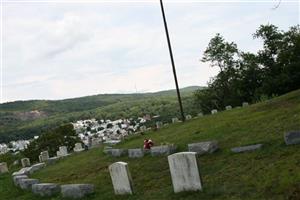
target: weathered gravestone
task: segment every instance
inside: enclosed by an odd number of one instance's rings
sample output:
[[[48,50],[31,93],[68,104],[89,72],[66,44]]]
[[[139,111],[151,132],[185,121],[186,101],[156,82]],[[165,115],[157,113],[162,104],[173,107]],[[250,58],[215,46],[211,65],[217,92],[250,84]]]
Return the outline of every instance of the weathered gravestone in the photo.
[[[22,158],[21,161],[22,167],[26,167],[30,166],[30,159],[28,158]]]
[[[177,117],[173,117],[175,118],[172,118],[172,123],[177,123],[179,121]]]
[[[211,114],[217,114],[218,112],[218,110],[214,109],[212,111],[211,109]]]
[[[143,149],[139,148],[137,149],[128,149],[128,154],[129,158],[139,158],[144,156],[144,152]]]
[[[153,156],[168,155],[169,155],[176,152],[177,147],[174,145],[164,145],[160,146],[155,146],[151,147],[151,155]]]
[[[124,149],[110,149],[110,152],[111,156],[116,157],[118,157],[126,155],[128,152],[128,150]]]
[[[57,156],[60,157],[68,156],[68,151],[66,146],[61,146],[60,148],[59,146],[59,151],[57,152]]]
[[[85,197],[86,195],[94,193],[94,185],[90,184],[69,184],[67,185],[61,185],[61,189],[62,197],[69,198],[79,199]]]
[[[0,162],[0,174],[7,173],[8,171],[7,163],[6,162],[2,162],[1,164]]]
[[[143,132],[147,131],[147,127],[143,125],[144,126],[140,126],[140,131]]]
[[[84,148],[82,147],[82,143],[76,143],[74,148],[73,151],[75,152],[79,152],[84,151]]]
[[[261,148],[263,145],[264,144],[254,144],[256,145],[251,145],[239,147],[231,148],[231,151],[235,153],[240,153],[245,152],[254,151]]]
[[[161,121],[157,121],[156,124],[156,128],[158,129],[162,128],[163,124]]]
[[[205,141],[207,142],[203,142],[188,144],[188,148],[189,152],[195,152],[200,155],[207,153],[212,153],[218,150],[219,146],[218,148],[218,142],[216,141]]]
[[[185,116],[185,119],[188,120],[192,119],[192,116],[188,114],[188,115]]]
[[[32,191],[33,193],[44,197],[45,196],[52,196],[58,194],[60,191],[60,186],[56,184],[52,183],[39,183],[41,184],[36,184],[32,185]]]
[[[198,113],[197,116],[199,117],[203,117],[204,116],[203,113]]]
[[[227,110],[231,110],[233,108],[231,107],[233,106],[229,105],[224,108]]]
[[[128,168],[128,164],[124,162],[117,162],[115,163],[114,163],[109,166],[109,170],[113,186],[115,194],[120,195],[128,194],[132,194],[133,193],[132,184],[132,179]]]
[[[168,161],[172,179],[173,187],[175,193],[186,191],[193,191],[202,190],[202,185],[198,167],[196,153],[194,152],[179,152],[181,153],[176,153],[168,156]]]
[[[26,175],[16,175],[18,176],[13,176],[13,181],[15,185],[15,186],[19,186],[19,181],[22,179],[28,179],[28,176]]]
[[[29,179],[22,179],[19,181],[19,185],[21,189],[27,189],[25,190],[30,189],[32,188],[32,185],[39,183],[39,180],[37,179],[33,179],[27,178]]]
[[[48,160],[49,159],[49,155],[48,151],[44,151],[40,153],[40,158],[39,156],[40,162],[44,162]]]
[[[47,160],[47,165],[51,165],[56,163],[60,158],[61,157],[52,157]]]
[[[285,133],[284,138],[286,145],[300,144],[300,131],[290,131],[292,132]]]
[[[249,104],[248,102],[243,102],[242,105],[242,107],[246,107],[250,105]]]

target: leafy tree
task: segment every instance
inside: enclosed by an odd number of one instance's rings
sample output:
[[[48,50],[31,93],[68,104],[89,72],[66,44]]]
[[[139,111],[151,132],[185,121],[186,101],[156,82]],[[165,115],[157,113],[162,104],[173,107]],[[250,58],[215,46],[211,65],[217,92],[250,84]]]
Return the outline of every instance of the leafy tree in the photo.
[[[77,136],[72,124],[68,124],[59,127],[53,130],[49,130],[41,135],[39,138],[31,142],[27,148],[23,151],[24,156],[28,157],[29,158],[33,161],[37,161],[39,156],[40,152],[44,151],[48,151],[50,156],[56,156],[56,151],[58,151],[59,147],[62,146],[67,146],[68,151],[71,151],[75,145],[75,143],[80,142],[79,138]]]

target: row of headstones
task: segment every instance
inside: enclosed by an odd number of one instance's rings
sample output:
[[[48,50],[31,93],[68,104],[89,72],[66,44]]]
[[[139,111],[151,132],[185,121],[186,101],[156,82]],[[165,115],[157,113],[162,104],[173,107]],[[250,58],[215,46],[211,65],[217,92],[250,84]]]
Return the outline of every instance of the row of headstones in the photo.
[[[217,142],[206,142],[189,144],[188,146],[190,152],[182,152],[173,154],[168,156],[168,162],[172,181],[173,189],[175,193],[186,191],[202,191],[202,183],[197,160],[197,154],[210,153],[215,152],[218,148]],[[115,194],[119,195],[128,194],[133,194],[133,183],[131,175],[127,163],[123,162],[117,162],[109,165],[109,170],[112,181]],[[285,143],[288,145],[296,144],[300,144],[300,131],[293,131],[284,134]],[[259,149],[264,145],[261,144],[252,145],[232,148],[231,151],[237,153],[252,151]]]
[[[85,196],[94,192],[94,185],[90,184],[70,184],[60,185],[53,183],[42,183],[37,179],[33,179],[28,177],[29,175],[38,170],[44,167],[45,167],[45,163],[39,163],[29,167],[23,168],[17,172],[13,172],[12,176],[14,184],[24,190],[30,190],[35,194],[42,196],[52,196],[57,195],[61,192],[62,197],[71,198],[75,198],[75,199],[84,197]]]
[[[174,192],[176,193],[184,191],[193,191],[202,190],[202,185],[198,165],[197,159],[196,152],[179,152],[181,153],[176,153],[168,156],[168,160]],[[109,170],[114,190],[116,195],[133,194],[133,181],[127,163],[123,162],[115,162],[109,166]]]
[[[175,117],[176,118],[172,118],[172,123],[180,122],[179,121],[179,119]],[[213,109],[212,111],[211,109],[211,114],[217,114],[218,112],[218,110],[217,109]],[[248,102],[243,102],[242,105],[242,107],[246,107],[250,105],[249,104]],[[188,120],[192,119],[192,116],[188,114],[188,115],[185,116],[185,119]],[[232,110],[232,106],[230,105],[229,105],[224,108],[227,110]],[[201,117],[203,116],[203,113],[200,113],[196,116]]]
[[[243,102],[242,105],[242,107],[246,107],[250,105],[249,104],[248,102]],[[219,112],[218,111],[217,109],[213,109],[212,111],[211,109],[211,114],[215,114]],[[232,110],[232,106],[230,105],[229,105],[225,107],[225,110]]]

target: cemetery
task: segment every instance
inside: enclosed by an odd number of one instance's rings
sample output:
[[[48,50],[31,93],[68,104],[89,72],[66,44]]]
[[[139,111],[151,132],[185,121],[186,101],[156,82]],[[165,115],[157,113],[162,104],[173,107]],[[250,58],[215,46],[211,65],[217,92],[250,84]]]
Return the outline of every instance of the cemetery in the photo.
[[[82,143],[76,143],[72,151],[68,152],[66,146],[58,146],[56,157],[51,157],[47,151],[40,152],[38,164],[27,158],[21,158],[19,171],[11,171],[3,161],[0,165],[0,173],[6,176],[10,176],[15,188],[20,188],[25,194],[32,193],[32,199],[52,198],[57,199],[78,199],[85,198],[97,200],[104,193],[108,199],[114,196],[123,199],[127,199],[129,194],[134,200],[146,195],[145,199],[177,199],[184,194],[186,199],[194,199],[195,195],[200,199],[214,194],[214,188],[222,188],[224,184],[229,187],[232,179],[242,180],[239,176],[240,171],[223,171],[232,165],[236,167],[243,163],[240,167],[249,170],[245,173],[258,181],[264,176],[252,176],[251,168],[247,168],[247,163],[257,170],[259,166],[262,170],[257,173],[266,173],[270,166],[264,168],[265,160],[255,160],[257,156],[268,154],[266,162],[270,162],[273,156],[279,156],[283,153],[298,151],[300,143],[300,132],[294,129],[287,131],[281,130],[275,138],[276,142],[272,144],[280,148],[275,150],[267,139],[263,140],[256,140],[254,136],[251,142],[240,143],[240,139],[234,140],[223,138],[218,135],[228,128],[228,123],[222,124],[217,121],[217,129],[214,122],[222,117],[228,116],[235,112],[234,118],[230,119],[230,123],[238,124],[242,116],[246,117],[247,112],[258,109],[256,105],[237,109],[233,108],[215,115],[206,115],[185,123],[175,123],[167,128],[155,131],[151,131],[144,135],[136,135],[127,140],[115,145],[101,145],[85,150]],[[142,146],[144,137],[151,137],[155,145],[149,150],[144,150]],[[198,133],[194,131],[187,131],[191,127],[198,127],[201,122],[206,122],[205,127]],[[268,124],[261,124],[256,128],[251,131],[268,130]],[[241,133],[245,138],[249,134],[246,129]],[[222,191],[218,196],[228,195],[227,191]],[[297,169],[291,162],[287,161],[290,167]],[[210,170],[216,170],[214,174],[210,174]],[[279,172],[276,176],[285,176]],[[101,189],[97,184],[101,180]],[[254,198],[256,194],[247,194]],[[272,160],[274,164],[280,161]],[[158,194],[154,191],[164,191]],[[270,155],[268,152],[274,149]],[[152,192],[147,194],[148,189]],[[257,106],[264,107],[264,105]],[[230,162],[223,162],[229,160]]]

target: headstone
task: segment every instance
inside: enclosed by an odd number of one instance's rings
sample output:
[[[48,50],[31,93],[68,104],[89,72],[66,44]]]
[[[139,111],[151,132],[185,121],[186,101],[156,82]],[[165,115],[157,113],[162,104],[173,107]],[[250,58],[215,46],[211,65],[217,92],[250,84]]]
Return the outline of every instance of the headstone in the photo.
[[[79,152],[84,151],[83,146],[82,148],[82,143],[76,143],[74,149],[73,148],[74,152]]]
[[[58,194],[60,191],[60,186],[56,184],[52,183],[39,183],[41,184],[36,184],[32,185],[32,191],[33,193],[44,197],[45,196],[52,196]]]
[[[22,167],[29,167],[30,165],[30,159],[28,158],[23,158],[21,159]]]
[[[218,151],[218,142],[216,141],[205,141],[207,142],[203,142],[188,144],[188,148],[189,152],[195,152],[199,155],[201,155],[207,153],[212,153],[216,151],[217,149]]]
[[[13,176],[13,181],[15,185],[15,186],[19,186],[19,181],[22,179],[28,179],[28,176],[26,175],[19,175],[17,176]]]
[[[218,112],[218,110],[217,109],[213,109],[212,111],[211,109],[211,114],[217,114]]]
[[[109,170],[113,186],[115,194],[118,195],[131,194],[133,193],[132,184],[132,179],[128,168],[128,164],[124,162],[118,162],[114,163],[109,166]]]
[[[119,157],[127,154],[128,151],[124,149],[111,149],[110,152],[111,152],[111,156],[115,157]]]
[[[239,147],[231,148],[231,151],[235,153],[247,152],[252,151],[259,149],[262,149],[260,148],[264,145],[262,144],[255,144],[257,145],[252,145]]]
[[[203,113],[198,113],[197,116],[199,117],[203,117]]]
[[[177,117],[173,117],[175,118],[172,118],[172,123],[177,123],[179,121]]]
[[[41,158],[40,156],[39,158],[41,159],[41,162],[44,162],[48,160],[49,159],[49,155],[48,151],[44,151],[40,153]]]
[[[246,107],[250,105],[249,104],[248,102],[243,102],[242,105],[242,107]]]
[[[286,145],[300,144],[300,131],[294,131],[286,133],[285,132],[284,138]]]
[[[186,191],[197,191],[197,190],[201,191],[202,189],[202,185],[200,176],[197,162],[196,153],[194,152],[179,152],[181,153],[176,153],[169,156],[168,157],[168,161],[172,179],[173,187],[175,193]]]
[[[0,162],[0,174],[7,173],[8,171],[7,163],[6,162],[2,162],[1,164]]]
[[[151,155],[153,156],[168,155],[169,155],[176,152],[176,148],[177,149],[175,145],[163,145],[161,146],[155,146],[151,147]]]
[[[37,179],[31,179],[27,178],[29,179],[22,179],[19,181],[19,185],[21,189],[25,189],[27,190],[32,188],[32,185],[39,183],[39,180]]]
[[[68,151],[66,146],[63,146],[59,147],[60,156],[62,156],[63,157],[68,155]]]
[[[140,131],[143,132],[147,131],[147,127],[143,125],[144,126],[140,126]]]
[[[227,110],[231,110],[232,108],[233,107],[229,105],[224,108]]]
[[[13,163],[14,167],[15,166],[19,165],[19,160],[15,160]]]
[[[72,198],[77,199],[85,197],[86,195],[94,193],[94,185],[90,184],[70,184],[66,185],[61,185],[61,189],[62,197],[67,198]]]
[[[140,149],[128,149],[128,154],[129,158],[139,158],[144,156],[144,154],[143,149],[139,148]]]
[[[190,115],[186,115],[185,119],[186,117],[186,120],[188,120],[192,119],[192,116]]]
[[[55,164],[60,158],[61,157],[52,157],[47,160],[47,165]]]
[[[42,155],[39,155],[39,161],[40,163],[43,162]]]
[[[101,143],[101,142],[100,138],[93,138],[92,141],[91,148],[93,148],[100,147]]]
[[[156,128],[158,129],[162,128],[163,124],[161,121],[157,121],[156,124]]]

